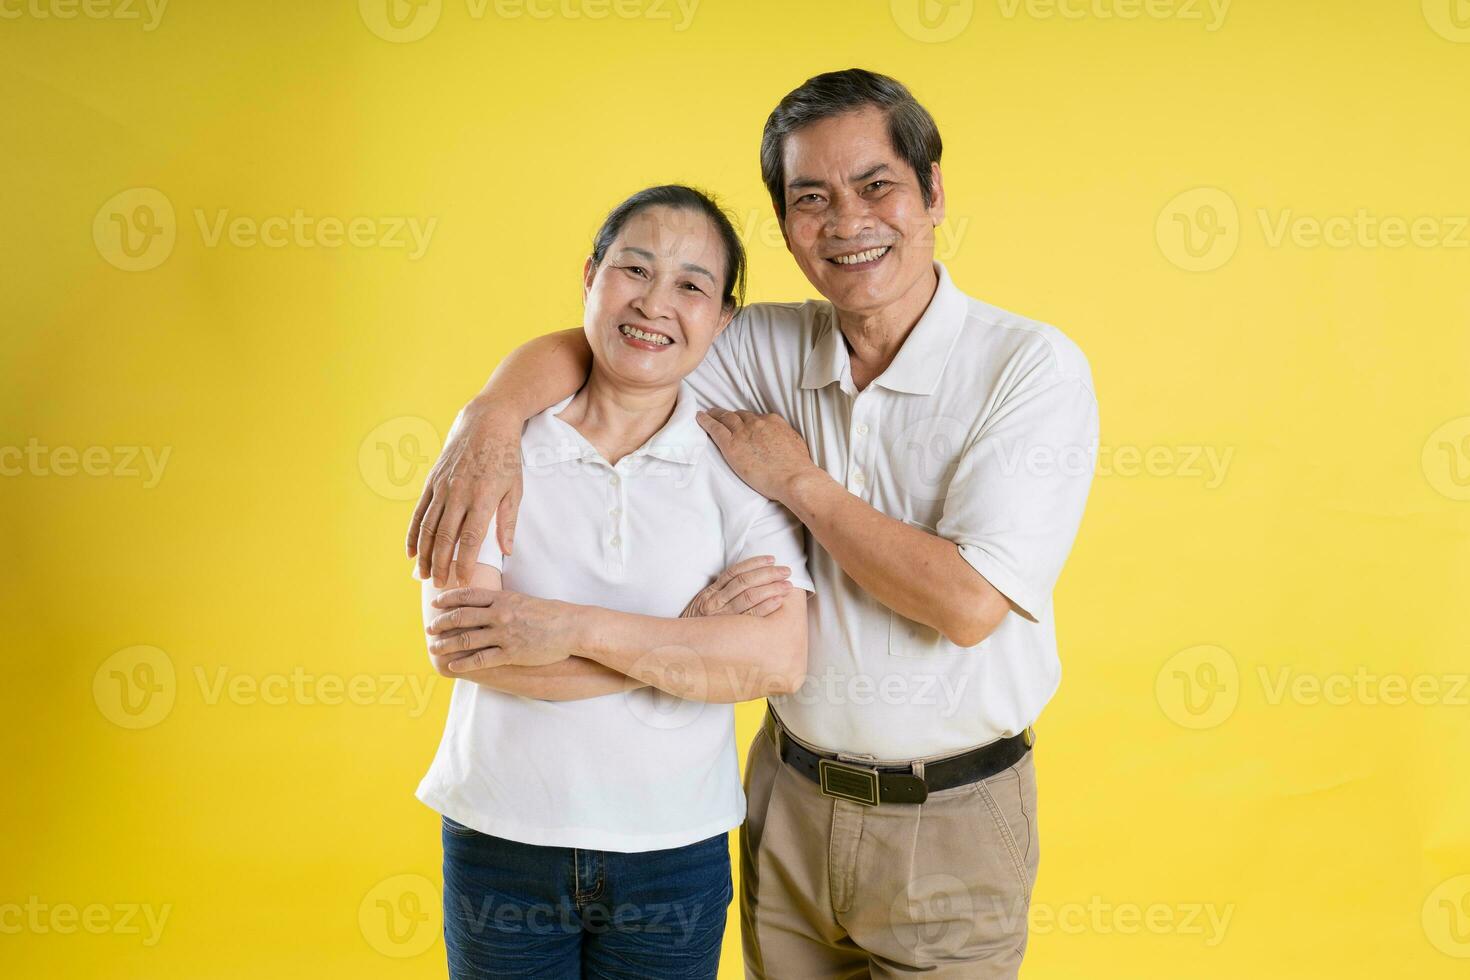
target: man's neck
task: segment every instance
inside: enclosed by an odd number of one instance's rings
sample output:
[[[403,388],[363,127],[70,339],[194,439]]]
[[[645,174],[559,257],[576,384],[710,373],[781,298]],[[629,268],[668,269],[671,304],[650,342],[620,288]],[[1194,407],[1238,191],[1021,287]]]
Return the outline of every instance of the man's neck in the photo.
[[[863,389],[887,368],[937,293],[938,277],[931,264],[927,274],[921,277],[893,303],[880,309],[865,311],[837,311],[838,326],[847,344],[851,373],[855,388]]]

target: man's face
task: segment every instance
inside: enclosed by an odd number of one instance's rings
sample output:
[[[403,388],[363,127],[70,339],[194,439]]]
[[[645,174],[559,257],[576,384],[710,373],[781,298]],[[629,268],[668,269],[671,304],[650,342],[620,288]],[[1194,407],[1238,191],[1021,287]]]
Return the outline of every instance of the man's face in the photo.
[[[839,310],[852,313],[875,313],[893,304],[931,274],[934,252],[934,228],[943,220],[943,192],[937,164],[933,168],[933,192],[931,205],[925,206],[915,171],[894,151],[888,136],[886,116],[880,109],[869,107],[820,121],[788,135],[784,148],[786,218],[783,227],[788,247],[812,285]]]

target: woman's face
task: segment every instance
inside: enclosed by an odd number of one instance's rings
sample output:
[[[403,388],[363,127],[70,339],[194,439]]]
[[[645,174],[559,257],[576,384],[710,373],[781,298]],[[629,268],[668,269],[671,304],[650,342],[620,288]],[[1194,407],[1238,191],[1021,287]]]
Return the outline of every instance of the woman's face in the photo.
[[[584,271],[585,303],[584,328],[596,365],[614,379],[639,387],[665,387],[675,385],[701,362],[712,342],[733,316],[733,309],[722,306],[725,249],[717,229],[706,215],[686,209],[655,206],[644,209],[628,219],[598,265],[589,258]]]

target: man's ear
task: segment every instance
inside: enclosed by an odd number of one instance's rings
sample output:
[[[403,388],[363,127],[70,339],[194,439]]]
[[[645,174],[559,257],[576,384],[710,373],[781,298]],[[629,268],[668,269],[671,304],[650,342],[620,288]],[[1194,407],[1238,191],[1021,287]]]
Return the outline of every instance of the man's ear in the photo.
[[[934,227],[938,227],[943,221],[945,217],[945,200],[942,175],[938,162],[931,164],[931,202],[929,208]]]
[[[597,271],[597,264],[590,255],[584,265],[584,292],[583,297],[585,302],[588,296]]]

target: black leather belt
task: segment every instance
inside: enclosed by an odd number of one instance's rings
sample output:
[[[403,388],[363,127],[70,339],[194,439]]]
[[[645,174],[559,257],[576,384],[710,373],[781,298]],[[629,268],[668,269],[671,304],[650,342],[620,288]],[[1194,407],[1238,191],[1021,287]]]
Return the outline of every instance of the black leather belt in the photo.
[[[788,735],[772,711],[767,710],[763,730],[771,738],[784,762],[819,786],[823,795],[871,806],[881,803],[923,803],[930,793],[976,782],[1003,771],[1021,760],[1035,742],[1034,729],[1028,727],[1023,733],[993,742],[965,753],[925,764],[922,778],[914,774],[913,764],[873,766],[838,758],[835,754],[818,753],[805,748]]]

